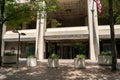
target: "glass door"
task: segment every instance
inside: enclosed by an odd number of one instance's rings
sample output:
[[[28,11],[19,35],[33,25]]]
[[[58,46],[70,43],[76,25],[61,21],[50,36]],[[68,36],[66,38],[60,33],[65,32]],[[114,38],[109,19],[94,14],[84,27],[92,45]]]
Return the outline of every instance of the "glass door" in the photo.
[[[89,57],[89,41],[57,41],[55,42],[47,42],[46,45],[46,55],[45,53],[46,57],[44,58],[47,58],[51,55],[53,50],[55,50],[55,53],[58,54],[59,54],[60,58],[63,59],[74,59],[75,58],[77,54],[85,54],[88,59]]]

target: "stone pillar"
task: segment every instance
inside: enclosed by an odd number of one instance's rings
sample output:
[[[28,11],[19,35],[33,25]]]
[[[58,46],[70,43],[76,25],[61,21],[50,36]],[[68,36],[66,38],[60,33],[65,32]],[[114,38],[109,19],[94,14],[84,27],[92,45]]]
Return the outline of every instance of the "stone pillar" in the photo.
[[[97,10],[97,6],[95,2],[94,11],[94,24],[95,26],[93,30],[94,30],[96,34],[94,34],[94,38],[95,48],[96,58],[98,61],[98,55],[100,54],[100,50],[99,37],[99,30],[98,19]]]
[[[1,56],[5,55],[4,54],[5,48],[5,40],[4,42],[3,37],[6,31],[6,27],[7,26],[3,25],[3,29],[2,38],[2,43],[1,54],[2,52]]]
[[[37,12],[37,16],[36,25],[36,37],[35,50],[35,55],[39,60],[38,55],[39,54],[38,51],[39,39],[40,33],[40,17],[39,19],[40,12]]]
[[[38,60],[42,61],[44,58],[45,48],[45,44],[44,37],[46,29],[46,12],[44,11],[40,12],[37,13],[42,16],[39,18],[38,16],[37,22],[37,26],[36,33],[37,31],[36,40],[36,55],[38,59]],[[45,2],[41,3],[45,6]]]
[[[98,25],[97,12],[96,3],[95,2],[93,3],[94,0],[87,0],[88,2],[88,20],[89,32],[89,36],[90,50],[90,58],[91,60],[95,60],[96,61],[98,57],[99,51],[99,35],[98,31],[99,33],[98,29]]]

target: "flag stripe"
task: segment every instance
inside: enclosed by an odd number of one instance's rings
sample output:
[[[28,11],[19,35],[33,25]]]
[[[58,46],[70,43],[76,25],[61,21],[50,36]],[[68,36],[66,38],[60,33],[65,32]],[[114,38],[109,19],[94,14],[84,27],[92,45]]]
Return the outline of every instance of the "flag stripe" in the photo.
[[[102,6],[100,0],[93,0],[95,1],[97,5],[98,11],[100,14],[102,11]]]

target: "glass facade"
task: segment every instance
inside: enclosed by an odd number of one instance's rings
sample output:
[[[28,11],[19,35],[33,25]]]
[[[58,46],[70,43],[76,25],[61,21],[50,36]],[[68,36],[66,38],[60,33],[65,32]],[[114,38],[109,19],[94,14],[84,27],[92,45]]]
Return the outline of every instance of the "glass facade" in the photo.
[[[24,58],[28,56],[30,54],[36,55],[35,54],[35,42],[31,41],[33,42],[22,42],[21,45],[21,53],[20,57]]]
[[[27,42],[21,42],[20,45],[19,49],[20,57],[21,58],[25,58],[30,54],[35,54],[35,42],[34,41],[30,42],[29,41]],[[9,52],[14,50],[14,53],[17,54],[18,52],[18,42],[6,42],[5,45],[5,52]]]

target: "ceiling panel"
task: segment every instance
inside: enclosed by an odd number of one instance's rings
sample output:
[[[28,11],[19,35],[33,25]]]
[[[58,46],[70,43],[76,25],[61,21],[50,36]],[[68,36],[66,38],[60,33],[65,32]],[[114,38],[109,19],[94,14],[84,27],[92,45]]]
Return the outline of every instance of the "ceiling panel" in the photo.
[[[59,9],[55,12],[53,13],[49,13],[48,15],[53,18],[62,19],[72,19],[79,18],[87,16],[87,0],[60,0],[58,1],[58,5]]]

